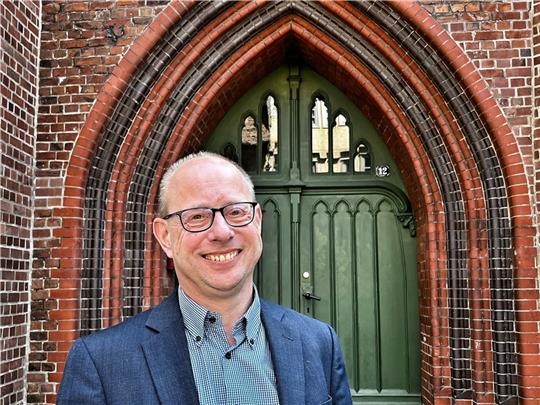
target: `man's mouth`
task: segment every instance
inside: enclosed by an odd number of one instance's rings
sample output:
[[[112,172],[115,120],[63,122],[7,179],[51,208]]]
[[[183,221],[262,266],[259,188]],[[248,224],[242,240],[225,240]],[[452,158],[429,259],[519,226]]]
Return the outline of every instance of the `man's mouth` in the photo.
[[[222,254],[207,254],[202,256],[207,260],[209,260],[215,262],[223,262],[232,260],[232,259],[238,255],[240,251],[239,250],[235,250],[230,252]]]

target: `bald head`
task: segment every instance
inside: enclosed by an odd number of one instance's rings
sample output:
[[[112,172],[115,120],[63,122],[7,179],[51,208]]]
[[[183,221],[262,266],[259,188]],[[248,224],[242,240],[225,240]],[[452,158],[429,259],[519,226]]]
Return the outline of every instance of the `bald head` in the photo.
[[[218,163],[221,165],[227,165],[235,169],[244,180],[251,194],[252,200],[255,201],[255,194],[253,184],[248,174],[236,163],[220,155],[211,152],[204,151],[196,153],[190,154],[178,160],[169,167],[161,179],[159,197],[159,215],[162,217],[168,214],[168,192],[171,186],[171,180],[180,170],[190,167],[191,165],[204,163],[205,160],[211,163]]]

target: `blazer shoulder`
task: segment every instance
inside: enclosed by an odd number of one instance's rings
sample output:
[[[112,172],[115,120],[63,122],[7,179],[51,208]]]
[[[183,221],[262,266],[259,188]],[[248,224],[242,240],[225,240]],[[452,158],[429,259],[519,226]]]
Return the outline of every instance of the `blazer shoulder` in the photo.
[[[155,307],[147,310],[111,327],[93,333],[87,336],[82,337],[81,339],[89,349],[106,345],[112,348],[115,344],[119,347],[124,347],[139,343],[163,329],[171,325],[177,325],[180,317],[180,313],[177,301],[177,295],[173,294],[162,303]]]
[[[261,305],[263,316],[266,320],[270,320],[279,321],[287,324],[296,325],[295,329],[302,330],[303,327],[304,330],[312,332],[317,331],[326,334],[333,331],[332,327],[326,323],[298,312],[294,310],[271,302],[263,299],[261,299]]]
[[[94,332],[89,335],[81,337],[80,339],[84,344],[90,348],[104,344],[111,345],[117,342],[123,342],[123,345],[142,336],[147,320],[153,309],[149,309],[126,320],[114,326]]]

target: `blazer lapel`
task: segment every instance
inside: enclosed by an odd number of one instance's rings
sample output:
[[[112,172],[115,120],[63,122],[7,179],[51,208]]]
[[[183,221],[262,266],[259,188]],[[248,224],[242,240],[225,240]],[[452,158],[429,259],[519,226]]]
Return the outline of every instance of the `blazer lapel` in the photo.
[[[156,332],[142,343],[143,351],[147,361],[153,381],[161,403],[166,404],[199,404],[197,392],[191,366],[188,348],[184,330],[184,323],[179,309],[177,292],[168,298],[164,303],[154,309],[147,320],[146,327]]]
[[[304,363],[302,347],[301,341],[293,325],[288,323],[284,310],[278,307],[261,300],[261,314],[267,338],[269,343],[274,370],[276,376],[278,393],[281,405],[295,405],[305,403],[305,386]]]

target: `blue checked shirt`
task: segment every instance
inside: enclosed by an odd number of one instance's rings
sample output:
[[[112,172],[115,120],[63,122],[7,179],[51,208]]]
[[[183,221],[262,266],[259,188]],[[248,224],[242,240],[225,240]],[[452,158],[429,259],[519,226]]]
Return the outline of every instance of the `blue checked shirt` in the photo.
[[[193,373],[200,403],[202,405],[270,405],[279,404],[275,377],[269,347],[261,319],[259,298],[255,287],[253,302],[242,318],[234,325],[233,333],[236,343],[230,346],[227,340],[221,317],[218,313],[209,311],[192,300],[179,288],[179,305],[184,319],[186,335]]]

